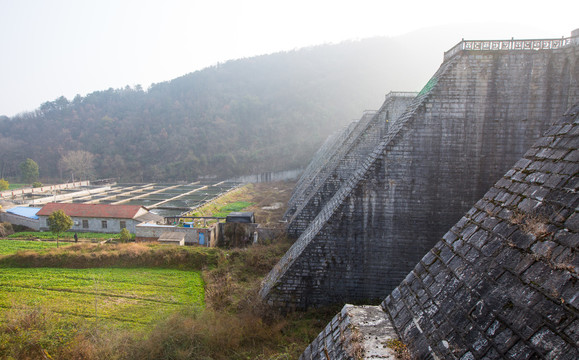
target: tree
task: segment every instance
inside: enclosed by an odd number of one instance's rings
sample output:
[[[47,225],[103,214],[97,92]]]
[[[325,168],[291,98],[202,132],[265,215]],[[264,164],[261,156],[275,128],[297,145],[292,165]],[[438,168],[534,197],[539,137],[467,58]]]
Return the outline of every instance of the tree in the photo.
[[[2,178],[1,180],[0,178],[0,191],[4,190],[8,190],[9,188],[9,182]]]
[[[75,151],[71,151],[64,155],[62,157],[59,164],[61,168],[66,171],[70,171],[74,181],[74,176],[80,179],[89,179],[93,177],[94,173],[94,156],[92,153],[82,150]]]
[[[121,243],[126,243],[130,241],[131,237],[131,235],[129,231],[125,228],[123,228],[120,233],[120,239],[119,239]]]
[[[48,218],[48,223],[50,231],[56,236],[57,242],[57,248],[58,246],[58,241],[60,234],[70,229],[74,224],[71,218],[62,210],[55,210]]]
[[[21,176],[23,182],[27,184],[31,184],[38,180],[39,174],[39,168],[36,162],[29,158],[27,158],[24,162],[20,164]]]

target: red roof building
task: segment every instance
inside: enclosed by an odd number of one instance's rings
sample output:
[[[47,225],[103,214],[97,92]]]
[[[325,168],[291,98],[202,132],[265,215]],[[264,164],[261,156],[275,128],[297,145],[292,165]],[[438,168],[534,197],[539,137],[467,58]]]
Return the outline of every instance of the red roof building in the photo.
[[[134,219],[140,215],[148,214],[148,210],[142,206],[138,205],[120,205],[98,204],[86,204],[64,203],[47,203],[37,214],[37,216],[48,216],[58,210],[63,210],[69,217],[88,217],[111,218]]]
[[[140,223],[162,223],[165,218],[149,212],[145,207],[138,205],[120,205],[98,204],[58,203],[47,203],[37,214],[39,220],[40,230],[48,230],[47,218],[55,211],[62,210],[73,219],[74,225],[69,231],[90,232],[119,233],[121,229],[126,228],[133,234],[136,230],[135,226]]]

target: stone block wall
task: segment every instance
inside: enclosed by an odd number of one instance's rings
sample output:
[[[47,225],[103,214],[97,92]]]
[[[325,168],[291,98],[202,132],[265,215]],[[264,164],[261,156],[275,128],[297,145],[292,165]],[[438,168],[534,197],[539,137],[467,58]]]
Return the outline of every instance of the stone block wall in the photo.
[[[288,203],[288,209],[286,212],[285,217],[287,217],[295,212],[295,206],[299,203],[310,184],[334,153],[337,152],[339,147],[350,134],[357,124],[356,120],[335,133],[330,135],[314,155],[311,161],[298,180]]]
[[[328,353],[332,359],[350,359],[350,353],[344,351],[366,343],[368,337],[339,336],[345,327],[358,332],[359,324],[377,324],[372,329],[373,334],[387,334],[390,339],[400,338],[409,351],[408,357],[422,359],[579,359],[579,290],[578,286],[579,258],[577,251],[579,244],[579,178],[579,104],[577,104],[540,139],[442,238],[418,263],[395,290],[382,303],[381,310],[370,307],[345,307],[328,325],[303,353],[302,359],[323,359]],[[358,359],[390,358],[390,348],[375,346],[375,352],[364,352]],[[354,311],[357,315],[371,312],[356,323],[350,320]],[[378,336],[372,336],[375,343],[388,344],[389,340]]]
[[[402,282],[385,300],[382,305],[392,319],[395,328],[416,358],[462,359],[579,359],[579,257],[577,253],[579,242],[579,195],[579,105],[577,105],[520,159],[418,263]]]
[[[325,178],[330,170],[335,164],[343,152],[343,145],[359,135],[372,116],[365,114],[359,121],[355,121],[347,126],[334,137],[330,140],[331,142],[325,151],[317,153],[317,158],[312,161],[311,171],[304,172],[297,185],[288,204],[288,208],[284,217],[290,220],[297,211],[297,207],[301,205],[306,197],[311,194],[316,184],[320,184],[320,179]]]
[[[579,46],[570,46],[559,50],[463,52],[445,62],[401,117],[389,127],[388,131],[363,164],[347,178],[264,282],[261,294],[269,303],[280,307],[303,308],[331,303],[383,297],[389,293],[446,231],[500,177],[572,102],[579,100]]]

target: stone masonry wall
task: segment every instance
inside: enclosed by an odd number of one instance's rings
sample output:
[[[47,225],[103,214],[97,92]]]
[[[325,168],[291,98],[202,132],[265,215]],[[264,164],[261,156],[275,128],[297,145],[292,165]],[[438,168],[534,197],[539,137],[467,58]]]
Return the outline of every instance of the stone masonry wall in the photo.
[[[312,160],[296,183],[292,196],[288,202],[288,210],[285,215],[286,219],[295,213],[297,204],[303,202],[304,193],[311,193],[312,182],[327,165],[328,161],[335,155],[351,135],[354,130],[357,130],[358,136],[368,124],[356,120],[339,131],[329,136],[313,157]],[[411,99],[415,97],[418,93],[408,92],[392,92],[386,95],[386,99],[378,112],[378,118],[374,119],[365,116],[361,119],[376,121],[377,120],[383,123],[394,121],[405,111]]]
[[[303,308],[331,303],[382,297],[390,292],[444,233],[524,152],[569,104],[579,99],[579,46],[570,46],[560,50],[463,52],[445,62],[404,114],[395,122],[366,160],[343,184],[264,281],[261,294],[271,304],[282,307]]]
[[[394,326],[415,357],[422,359],[579,359],[579,327],[579,215],[578,211],[579,201],[579,103],[541,138],[466,214],[418,263],[402,282],[385,300],[382,305],[392,319]]]
[[[385,101],[378,112],[367,112],[356,125],[349,135],[336,149],[320,169],[317,175],[310,180],[303,192],[296,200],[296,204],[285,213],[289,221],[288,228],[288,235],[298,238],[327,202],[367,157],[386,133],[389,125],[399,117],[413,100],[417,93],[391,93],[386,96]]]

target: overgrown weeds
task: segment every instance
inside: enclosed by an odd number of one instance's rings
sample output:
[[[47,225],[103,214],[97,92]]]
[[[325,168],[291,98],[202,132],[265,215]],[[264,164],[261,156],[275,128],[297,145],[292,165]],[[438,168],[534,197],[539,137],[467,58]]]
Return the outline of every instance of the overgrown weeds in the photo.
[[[7,222],[3,222],[1,223],[0,224],[0,237],[5,237],[10,235],[14,233],[14,230],[12,224]]]
[[[218,249],[194,247],[181,247],[134,243],[127,244],[77,244],[59,248],[53,248],[40,253],[35,251],[19,251],[13,254],[0,257],[0,266],[25,267],[53,267],[76,268],[107,267],[157,267],[200,270],[205,267],[216,266]]]
[[[519,212],[514,212],[510,219],[511,223],[519,226],[520,229],[525,233],[533,236],[537,239],[541,239],[545,237],[549,234],[548,229],[548,220],[546,217],[539,214],[526,214]]]
[[[407,345],[405,344],[401,341],[397,339],[391,339],[386,342],[386,346],[390,348],[395,352],[396,356],[397,359],[404,360],[411,360],[411,356],[409,351]]]

